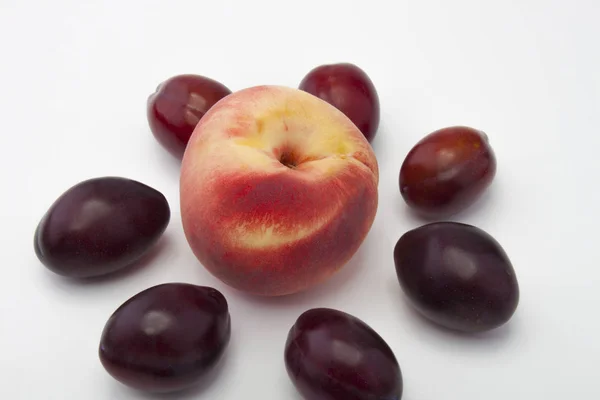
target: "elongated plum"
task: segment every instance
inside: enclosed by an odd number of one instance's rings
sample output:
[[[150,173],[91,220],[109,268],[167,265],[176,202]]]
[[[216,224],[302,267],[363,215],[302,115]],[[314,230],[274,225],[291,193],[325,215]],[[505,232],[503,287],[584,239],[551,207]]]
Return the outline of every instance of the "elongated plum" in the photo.
[[[401,287],[412,305],[424,316],[434,322],[450,329],[467,332],[481,332],[496,328],[506,323],[515,313],[519,300],[519,287],[515,272],[509,258],[499,243],[485,231],[470,225],[453,222],[437,222],[422,226],[407,232],[400,237],[394,249],[394,258],[397,275]]]
[[[230,94],[231,90],[219,82],[204,76],[191,74],[175,75],[161,83],[156,90],[147,100],[147,118],[152,134],[161,145],[177,158],[181,158],[194,129],[199,121],[210,108],[220,100]]]
[[[455,126],[438,130],[426,136],[415,145],[407,155],[401,167],[399,178],[400,193],[407,204],[421,215],[430,218],[443,218],[463,210],[475,202],[491,183],[496,173],[496,157],[486,135],[481,131],[469,127]]]
[[[300,394],[307,400],[398,400],[402,398],[403,384],[401,370],[394,353],[382,337],[363,321],[352,315],[338,310],[325,308],[315,308],[301,314],[289,332],[285,346],[285,363],[288,374]]]
[[[105,275],[127,267],[141,257],[155,244],[165,231],[170,219],[170,208],[165,196],[155,189],[137,181],[120,177],[99,177],[80,182],[63,193],[51,206],[39,223],[34,236],[34,250],[40,261],[50,270],[60,275],[76,278],[85,278]]]
[[[219,291],[213,288],[183,283],[165,283],[147,289],[137,294],[118,307],[108,320],[102,332],[99,349],[99,357],[103,366],[110,375],[123,384],[138,390],[150,392],[171,392],[184,389],[197,383],[216,366],[226,351],[231,335],[231,320],[226,299]]]
[[[369,142],[372,142],[376,135],[380,120],[380,103],[377,91],[372,81],[365,71],[352,63],[338,63],[317,66],[307,73],[299,85],[299,89],[307,92],[329,103],[345,114],[358,128]]]

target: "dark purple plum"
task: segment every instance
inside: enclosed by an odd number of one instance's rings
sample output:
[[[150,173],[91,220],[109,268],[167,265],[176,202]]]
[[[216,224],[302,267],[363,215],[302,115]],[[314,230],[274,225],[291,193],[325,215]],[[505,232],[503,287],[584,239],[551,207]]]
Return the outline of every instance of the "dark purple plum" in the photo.
[[[170,392],[182,390],[199,383],[204,376],[216,366],[223,356],[230,340],[231,332],[231,324],[227,301],[219,291],[213,288],[183,283],[166,283],[149,288],[132,297],[119,307],[108,320],[101,335],[99,350],[100,361],[110,375],[123,384],[138,390],[150,392]]]
[[[491,330],[505,324],[515,313],[519,300],[519,287],[514,269],[508,256],[498,242],[486,232],[474,226],[455,222],[438,222],[427,224],[407,232],[400,237],[394,249],[394,258],[397,275],[400,285],[410,302],[420,313],[430,320],[449,329],[466,332],[479,332]]]
[[[392,350],[380,335],[364,322],[356,317],[342,311],[325,308],[315,308],[301,314],[290,331],[287,338],[284,357],[288,375],[299,392],[305,399],[314,400],[398,400],[402,398],[403,381],[400,367]]]
[[[337,63],[317,66],[307,73],[299,85],[299,89],[307,92],[329,103],[345,114],[358,128],[369,142],[372,142],[376,135],[380,120],[380,103],[377,91],[372,81],[365,71],[352,63]]]
[[[34,250],[40,261],[50,270],[60,275],[76,278],[86,278],[104,275],[123,269],[139,259],[155,244],[165,231],[170,219],[170,208],[165,196],[155,189],[137,181],[120,177],[100,177],[81,182],[67,190],[54,202],[38,224],[34,236]]]

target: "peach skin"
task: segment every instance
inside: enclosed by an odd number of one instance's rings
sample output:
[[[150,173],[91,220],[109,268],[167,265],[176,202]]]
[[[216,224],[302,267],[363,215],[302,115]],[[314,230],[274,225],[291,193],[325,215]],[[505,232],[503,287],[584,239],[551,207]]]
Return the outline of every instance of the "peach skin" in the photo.
[[[183,227],[187,241],[198,260],[212,274],[233,288],[252,294],[268,296],[286,295],[304,290],[322,282],[342,268],[359,248],[371,227],[377,211],[379,174],[377,160],[372,148],[360,131],[344,114],[328,103],[301,90],[279,86],[256,86],[238,91],[221,100],[208,111],[194,130],[183,157],[180,181],[180,202]]]

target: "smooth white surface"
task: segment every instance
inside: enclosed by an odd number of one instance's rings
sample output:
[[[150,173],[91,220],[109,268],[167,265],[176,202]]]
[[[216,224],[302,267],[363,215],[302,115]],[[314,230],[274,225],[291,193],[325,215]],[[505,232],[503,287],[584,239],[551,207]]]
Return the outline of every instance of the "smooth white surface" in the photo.
[[[80,400],[162,398],[129,390],[106,375],[97,358],[98,339],[107,317],[126,299],[149,286],[173,280],[215,286],[227,296],[233,320],[233,335],[222,369],[212,385],[167,399],[298,399],[284,369],[282,350],[287,331],[301,312],[317,305],[338,308],[364,319],[388,341],[400,362],[404,374],[405,400],[599,399],[600,265],[598,260],[600,111],[600,53],[598,49],[600,5],[597,0],[481,1],[308,1],[289,3],[277,1],[0,1],[0,102],[2,149],[1,241],[2,245],[0,399]],[[374,146],[381,170],[380,205],[372,231],[351,263],[328,283],[301,295],[280,299],[254,299],[237,293],[217,281],[196,262],[184,239],[178,212],[178,165],[152,138],[145,117],[145,100],[161,80],[179,73],[200,73],[218,80],[235,90],[259,84],[297,85],[307,71],[319,64],[352,61],[367,71],[377,87],[382,105],[381,125]],[[433,130],[456,123],[474,126],[487,131],[498,157],[498,175],[489,193],[468,211],[453,218],[482,227],[499,240],[514,262],[521,287],[521,303],[511,324],[488,335],[469,338],[444,332],[418,318],[407,306],[397,284],[392,257],[393,246],[402,233],[423,223],[409,214],[398,193],[397,178],[402,159],[418,139]],[[31,241],[38,220],[59,194],[80,180],[103,175],[122,175],[147,183],[166,194],[174,214],[160,252],[146,266],[94,284],[76,284],[46,271],[35,258]]]

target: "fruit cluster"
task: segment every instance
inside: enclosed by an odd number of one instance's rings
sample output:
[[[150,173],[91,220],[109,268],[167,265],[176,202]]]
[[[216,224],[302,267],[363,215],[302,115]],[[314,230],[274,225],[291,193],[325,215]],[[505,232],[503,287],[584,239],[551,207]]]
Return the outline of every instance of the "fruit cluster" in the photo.
[[[380,115],[378,94],[368,75],[354,64],[321,65],[308,73],[297,88],[261,85],[234,92],[215,80],[196,75],[178,75],[160,84],[147,101],[149,129],[166,150],[181,159],[180,204],[184,232],[191,250],[206,269],[232,288],[257,295],[280,296],[308,289],[331,277],[355,254],[371,227],[377,210],[379,175],[377,160],[371,144],[378,130]],[[107,372],[125,385],[145,391],[160,392],[177,391],[195,384],[218,364],[231,338],[231,319],[226,298],[215,288],[187,283],[166,283],[146,289],[130,298],[110,316],[100,337],[99,358]],[[502,326],[513,316],[519,302],[519,286],[509,258],[494,237],[474,226],[441,220],[429,222],[400,236],[392,252],[399,286],[416,310],[437,325],[465,332],[482,332]],[[172,215],[165,196],[148,185],[121,177],[99,177],[78,183],[59,197],[40,220],[35,233],[34,248],[39,260],[50,270],[65,277],[86,278],[108,274],[127,267],[147,253],[164,233]],[[300,394],[306,399],[401,399],[403,390],[402,372],[394,353],[383,338],[364,321],[339,309],[313,308],[302,313],[290,329],[283,351],[288,375]],[[443,128],[424,137],[408,153],[399,172],[399,191],[407,206],[427,218],[443,219],[472,205],[491,183],[496,173],[496,158],[486,135],[479,130],[460,126]]]

